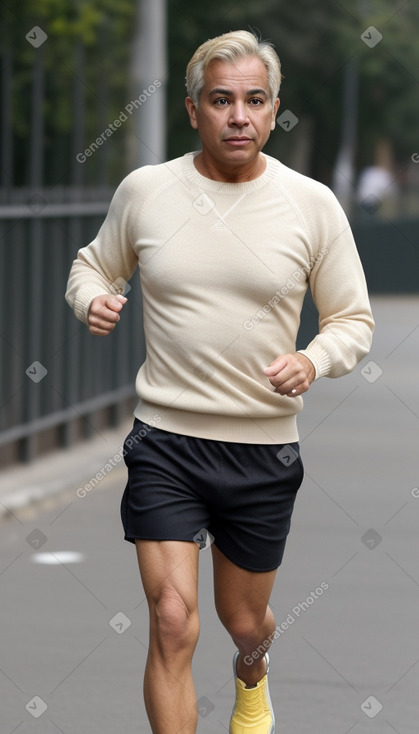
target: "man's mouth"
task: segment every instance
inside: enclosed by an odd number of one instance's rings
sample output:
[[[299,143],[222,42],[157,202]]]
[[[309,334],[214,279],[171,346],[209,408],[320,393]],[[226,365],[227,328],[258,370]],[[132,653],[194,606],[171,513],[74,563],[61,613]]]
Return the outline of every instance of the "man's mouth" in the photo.
[[[244,136],[233,136],[226,139],[225,140],[227,143],[238,146],[243,145],[251,141],[251,138]]]

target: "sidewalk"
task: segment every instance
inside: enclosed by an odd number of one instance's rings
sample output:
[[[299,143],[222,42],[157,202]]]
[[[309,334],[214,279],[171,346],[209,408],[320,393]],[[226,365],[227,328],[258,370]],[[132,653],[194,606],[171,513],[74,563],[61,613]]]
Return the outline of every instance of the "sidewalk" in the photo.
[[[117,468],[113,471],[125,471],[124,461],[119,459],[122,443],[132,426],[133,418],[128,417],[117,428],[105,430],[90,439],[79,442],[69,448],[55,451],[27,464],[19,464],[0,472],[0,519],[8,514],[24,506],[42,501],[58,493],[75,488],[82,487],[103,468],[102,474],[106,475],[105,466],[109,460],[117,456]]]

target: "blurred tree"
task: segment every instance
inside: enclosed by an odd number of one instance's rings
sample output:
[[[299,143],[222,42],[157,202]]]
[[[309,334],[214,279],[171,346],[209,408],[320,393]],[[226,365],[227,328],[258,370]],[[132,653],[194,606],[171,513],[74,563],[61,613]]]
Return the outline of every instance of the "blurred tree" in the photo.
[[[288,133],[277,126],[266,151],[330,184],[341,132],[344,68],[351,59],[355,63],[359,76],[358,167],[374,162],[377,146],[383,137],[389,140],[400,163],[410,159],[411,153],[417,149],[417,119],[419,112],[418,80],[419,52],[416,36],[419,18],[419,6],[401,1],[395,4],[393,0],[325,0],[321,3],[314,3],[310,0],[299,0],[291,3],[287,0],[243,0],[239,3],[227,3],[223,0],[212,0],[211,4],[198,5],[192,0],[169,0],[169,49],[171,77],[169,81],[169,152],[172,157],[199,145],[196,134],[189,130],[183,105],[184,91],[183,82],[186,64],[196,47],[206,39],[223,32],[240,28],[254,29],[265,39],[272,40],[281,59],[284,79],[281,91],[281,111],[290,108],[299,119],[299,124]],[[373,47],[367,46],[360,37],[369,26],[375,26],[384,38]]]
[[[419,114],[419,47],[416,36],[419,18],[419,4],[403,0],[323,0],[322,4],[307,0],[215,0],[201,5],[192,0],[168,0],[169,79],[167,112],[168,120],[168,156],[174,157],[199,146],[199,139],[189,126],[184,105],[184,79],[186,64],[197,46],[205,40],[223,32],[240,28],[253,29],[274,44],[281,58],[284,78],[281,93],[281,112],[290,108],[300,123],[287,133],[278,125],[266,150],[285,162],[330,184],[341,134],[344,69],[350,60],[356,66],[359,82],[357,168],[374,163],[378,146],[385,140],[401,166],[417,149],[417,121]],[[45,69],[44,122],[46,148],[44,157],[46,184],[71,183],[74,169],[75,117],[83,122],[83,147],[90,144],[123,109],[132,95],[128,77],[137,4],[135,0],[38,0],[2,0],[0,50],[3,57],[3,74],[12,68],[12,101],[10,118],[13,128],[15,184],[24,185],[28,180],[28,142],[31,125],[31,92],[35,60],[41,58]],[[117,182],[126,171],[125,141],[129,123],[84,166],[83,172],[88,183]],[[48,34],[48,40],[37,50],[24,37],[37,24]],[[384,38],[370,48],[360,37],[370,25],[376,27]]]
[[[87,145],[98,136],[127,103],[128,78],[127,73],[131,48],[132,31],[136,8],[133,0],[71,0],[37,0],[36,4],[29,0],[2,0],[0,52],[12,69],[12,97],[11,120],[15,155],[14,168],[14,185],[25,185],[28,181],[28,142],[31,125],[31,91],[34,69],[38,59],[42,59],[45,90],[43,102],[45,141],[45,184],[71,184],[74,165],[73,137],[75,114],[83,114],[75,105],[85,109],[82,142]],[[112,157],[114,173],[120,179],[123,136],[115,136],[112,146],[105,146]],[[34,26],[40,26],[49,38],[39,48],[35,48],[26,40],[26,35]],[[90,168],[90,181],[103,182],[100,160],[98,155]],[[75,94],[77,84],[80,90]]]

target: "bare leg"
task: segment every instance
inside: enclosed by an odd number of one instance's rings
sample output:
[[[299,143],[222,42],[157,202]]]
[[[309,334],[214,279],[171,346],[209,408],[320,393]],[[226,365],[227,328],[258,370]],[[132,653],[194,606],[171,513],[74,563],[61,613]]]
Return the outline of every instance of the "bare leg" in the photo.
[[[219,618],[231,636],[239,651],[239,657],[237,663],[237,675],[247,686],[251,686],[263,678],[266,672],[264,653],[269,648],[275,628],[275,619],[268,604],[276,574],[276,570],[265,573],[258,573],[247,571],[228,560],[214,545],[211,546],[213,555],[215,603]],[[263,651],[259,654],[256,649],[263,645]]]
[[[199,621],[197,600],[199,547],[192,542],[136,540],[136,545],[141,576],[150,611],[150,642],[144,680],[144,700],[153,734],[195,734],[197,723],[197,710],[195,690],[191,670],[192,659],[199,635]]]

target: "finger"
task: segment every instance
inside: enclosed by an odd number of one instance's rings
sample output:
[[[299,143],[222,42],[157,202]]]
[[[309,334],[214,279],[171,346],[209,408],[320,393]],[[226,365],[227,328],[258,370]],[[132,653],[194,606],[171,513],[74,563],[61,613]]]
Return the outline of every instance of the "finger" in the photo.
[[[309,383],[307,379],[301,382],[296,382],[294,380],[286,383],[278,388],[276,388],[276,392],[278,392],[282,395],[294,398],[300,395],[305,392],[309,389]]]
[[[115,323],[119,320],[119,313],[123,307],[124,303],[118,300],[119,296],[109,296],[104,299],[93,301],[89,310],[89,319],[96,320],[95,325],[99,326],[99,321]],[[127,298],[123,300],[126,302]]]
[[[287,392],[283,390],[274,389],[276,393],[277,392],[283,396],[285,396],[293,398],[297,397],[302,394],[306,390],[298,388],[293,388],[291,391]]]
[[[101,328],[94,326],[89,326],[89,331],[92,335],[96,335],[103,336],[108,334],[112,332],[116,325],[112,325],[112,326],[105,328]]]
[[[275,376],[269,379],[271,383],[280,394],[285,395],[292,394],[294,397],[296,393],[292,393],[292,390],[303,392],[308,388],[308,381],[304,372],[305,371],[299,370],[297,371],[293,370],[286,374],[284,373],[277,377]]]
[[[269,376],[275,375],[285,369],[288,363],[284,357],[279,357],[267,367],[264,370],[265,374]]]
[[[302,381],[302,376],[298,375],[295,370],[291,369],[283,369],[280,373],[270,376],[269,380],[275,388],[281,389],[284,393],[289,392],[294,388]]]
[[[110,310],[114,311],[119,312],[127,301],[128,299],[120,294],[113,296],[115,295],[110,296],[106,299],[105,304]]]
[[[108,332],[114,329],[116,325],[120,319],[119,315],[109,311],[106,315],[99,316],[94,314],[90,314],[88,318],[88,323],[89,329],[94,329],[100,331]]]
[[[97,302],[92,304],[89,314],[93,319],[97,319],[106,322],[116,323],[120,318],[119,313],[123,307],[123,303],[119,302],[115,296],[109,296],[106,300]]]
[[[110,311],[108,311],[103,314],[99,315],[91,314],[88,319],[88,323],[89,327],[101,330],[109,331],[113,329],[120,320],[120,315]]]

